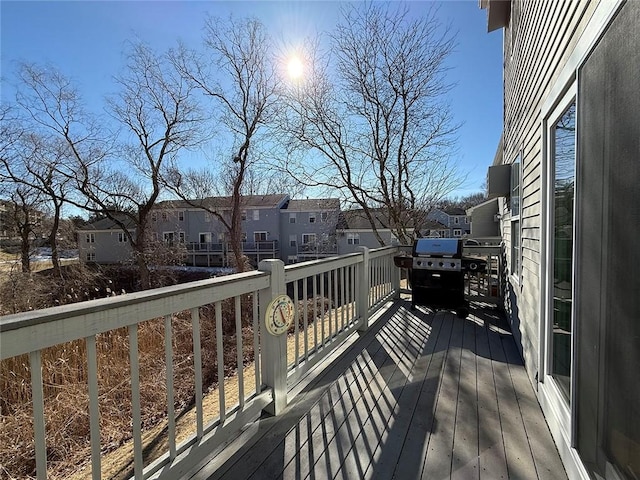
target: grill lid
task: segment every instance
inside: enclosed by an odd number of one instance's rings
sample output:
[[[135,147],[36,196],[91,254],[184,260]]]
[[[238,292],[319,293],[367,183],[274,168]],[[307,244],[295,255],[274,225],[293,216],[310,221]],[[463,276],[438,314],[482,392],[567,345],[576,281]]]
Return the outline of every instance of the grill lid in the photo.
[[[445,238],[421,238],[414,241],[413,256],[427,256],[450,257],[461,257],[462,251],[462,243],[459,239]]]

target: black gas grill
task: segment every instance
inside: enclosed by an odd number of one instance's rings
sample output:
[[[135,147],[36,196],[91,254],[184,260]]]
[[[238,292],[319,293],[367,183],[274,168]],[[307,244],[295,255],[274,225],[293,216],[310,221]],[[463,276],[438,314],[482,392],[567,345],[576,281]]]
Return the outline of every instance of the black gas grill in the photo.
[[[412,310],[417,305],[425,306],[435,310],[442,309],[454,309],[459,317],[464,318],[469,314],[468,305],[464,297],[464,279],[462,250],[463,244],[461,239],[421,238],[414,241],[412,255],[412,266],[410,275],[412,292]]]

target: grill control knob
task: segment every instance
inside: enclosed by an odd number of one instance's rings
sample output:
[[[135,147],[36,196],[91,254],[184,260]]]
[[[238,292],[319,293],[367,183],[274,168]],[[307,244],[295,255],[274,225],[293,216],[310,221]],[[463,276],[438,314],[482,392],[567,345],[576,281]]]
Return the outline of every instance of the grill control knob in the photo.
[[[444,265],[443,262],[440,262],[439,265],[441,267],[445,266]]]
[[[455,268],[455,264],[453,261],[451,264],[452,269],[453,268]]]
[[[429,267],[433,265],[433,264],[430,260],[427,264]]]

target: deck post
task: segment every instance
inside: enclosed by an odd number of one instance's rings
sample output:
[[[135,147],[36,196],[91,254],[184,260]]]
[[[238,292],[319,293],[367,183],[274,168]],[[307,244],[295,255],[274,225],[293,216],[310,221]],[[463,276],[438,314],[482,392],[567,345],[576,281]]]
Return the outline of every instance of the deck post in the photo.
[[[369,286],[370,272],[370,262],[369,247],[361,246],[355,250],[362,252],[363,260],[359,265],[358,274],[358,295],[356,307],[357,316],[360,318],[360,324],[358,328],[359,331],[366,331],[368,328],[369,304],[370,284]]]
[[[390,259],[391,279],[391,283],[393,292],[393,296],[394,300],[400,299],[401,291],[401,268],[397,268],[393,262],[393,258]],[[396,254],[398,251],[396,247]]]
[[[276,416],[287,406],[287,334],[276,336],[272,335],[266,331],[265,322],[266,308],[270,301],[278,295],[286,293],[284,271],[284,262],[278,259],[266,259],[259,263],[258,270],[270,273],[270,287],[259,291],[259,305],[260,325],[262,378],[265,385],[273,389],[273,401],[264,410],[269,414]]]

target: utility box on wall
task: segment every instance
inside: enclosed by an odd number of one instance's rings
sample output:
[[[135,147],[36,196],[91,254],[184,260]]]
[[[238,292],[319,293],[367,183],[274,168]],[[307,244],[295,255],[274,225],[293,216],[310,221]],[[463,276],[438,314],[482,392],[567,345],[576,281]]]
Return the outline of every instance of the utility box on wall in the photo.
[[[502,165],[497,165],[489,167],[488,172],[488,198],[505,197],[510,196],[511,188],[511,164],[504,164]]]

